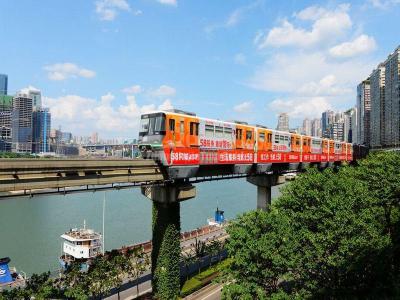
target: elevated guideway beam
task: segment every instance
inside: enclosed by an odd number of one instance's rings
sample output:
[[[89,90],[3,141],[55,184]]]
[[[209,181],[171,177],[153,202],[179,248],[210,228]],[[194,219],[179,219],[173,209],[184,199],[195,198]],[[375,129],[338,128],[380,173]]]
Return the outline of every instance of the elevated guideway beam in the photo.
[[[24,194],[39,190],[50,189],[60,190],[70,187],[80,187],[112,185],[119,183],[142,184],[148,184],[161,183],[165,180],[161,170],[157,164],[150,160],[110,160],[106,159],[100,160],[58,160],[24,159],[0,159],[0,192],[2,195],[23,193]]]

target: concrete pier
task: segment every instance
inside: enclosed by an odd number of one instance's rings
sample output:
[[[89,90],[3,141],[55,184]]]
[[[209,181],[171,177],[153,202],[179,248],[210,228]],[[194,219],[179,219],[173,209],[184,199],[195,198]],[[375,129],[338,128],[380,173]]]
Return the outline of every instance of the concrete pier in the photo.
[[[262,175],[246,177],[248,182],[257,186],[257,209],[268,210],[271,204],[272,197],[271,196],[271,190],[272,186],[278,185],[284,183],[285,181],[284,177],[272,174],[273,175]]]
[[[187,200],[196,197],[196,188],[190,184],[178,183],[170,185],[142,187],[142,194],[153,201],[152,228],[152,251],[151,255],[152,267],[152,288],[155,295],[161,299],[174,299],[178,297],[180,290],[180,256],[181,252],[180,243],[180,201]]]

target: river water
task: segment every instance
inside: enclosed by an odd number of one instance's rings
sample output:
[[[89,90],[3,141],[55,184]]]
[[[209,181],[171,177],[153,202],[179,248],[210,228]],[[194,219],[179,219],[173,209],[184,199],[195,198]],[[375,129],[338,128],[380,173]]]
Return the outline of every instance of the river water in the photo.
[[[61,242],[60,235],[71,228],[82,227],[85,219],[87,227],[102,232],[102,211],[104,191],[64,195],[57,195],[11,198],[4,200],[0,200],[0,258],[7,256],[11,258],[10,265],[29,274],[43,272],[49,270],[54,271],[59,267],[58,261],[61,251]],[[207,218],[213,216],[216,206],[225,211],[225,219],[231,219],[239,214],[256,208],[256,187],[242,179],[233,179],[196,184],[198,197],[181,203],[181,230],[186,231],[205,225]],[[139,188],[133,188],[124,190],[111,190],[106,192],[105,229],[105,246],[107,250],[144,241],[151,240],[151,201],[141,195]],[[272,187],[272,198],[279,196],[279,187]]]

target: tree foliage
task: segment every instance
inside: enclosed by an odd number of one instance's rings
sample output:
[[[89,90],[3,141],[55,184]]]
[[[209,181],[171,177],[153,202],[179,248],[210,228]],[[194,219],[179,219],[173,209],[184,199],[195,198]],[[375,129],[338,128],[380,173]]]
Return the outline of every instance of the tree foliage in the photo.
[[[153,292],[157,298],[166,300],[175,299],[179,296],[180,288],[180,267],[179,263],[181,251],[180,244],[180,206],[179,202],[165,204],[153,201],[153,233],[151,261],[152,271],[152,284]]]
[[[140,275],[149,268],[149,261],[144,253],[142,248],[136,248],[122,253],[115,251],[107,252],[104,256],[99,256],[93,259],[87,272],[82,271],[80,262],[78,261],[71,264],[63,274],[58,278],[50,278],[50,273],[48,272],[39,275],[34,274],[27,280],[25,288],[17,288],[0,292],[0,299],[30,299],[34,297],[36,299],[77,299],[81,300],[92,299],[102,299],[109,294],[112,289],[116,287],[119,297],[119,291],[124,280],[137,280]]]
[[[288,298],[343,298],[385,295],[389,297],[398,296],[399,262],[399,227],[400,153],[378,153],[361,162],[358,167],[343,167],[336,172],[330,169],[321,172],[312,168],[282,189],[282,195],[272,206],[270,211],[254,211],[241,216],[228,227],[230,238],[227,243],[228,253],[234,260],[223,279],[228,283],[223,291],[223,298],[228,299],[250,299],[268,297],[283,299]]]

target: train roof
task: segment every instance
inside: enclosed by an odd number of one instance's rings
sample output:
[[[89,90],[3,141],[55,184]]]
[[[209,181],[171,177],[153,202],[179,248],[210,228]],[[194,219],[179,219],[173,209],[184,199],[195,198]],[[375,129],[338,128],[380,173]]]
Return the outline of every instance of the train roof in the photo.
[[[151,111],[147,113],[143,113],[143,114],[166,113],[184,117],[187,116],[192,117],[196,117],[203,120],[208,121],[217,122],[221,122],[226,123],[232,125],[239,125],[249,127],[254,127],[262,129],[266,129],[280,134],[286,134],[293,135],[291,134],[310,137],[313,139],[317,139],[321,140],[325,139],[333,141],[336,143],[344,143],[353,144],[344,141],[340,141],[322,137],[317,137],[309,136],[301,134],[293,133],[284,131],[280,131],[273,129],[265,127],[267,126],[259,125],[251,125],[245,122],[239,121],[229,121],[213,119],[201,117],[197,116],[195,113],[187,112],[182,110],[176,109],[170,109],[166,110],[159,110]]]

